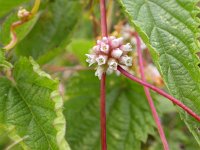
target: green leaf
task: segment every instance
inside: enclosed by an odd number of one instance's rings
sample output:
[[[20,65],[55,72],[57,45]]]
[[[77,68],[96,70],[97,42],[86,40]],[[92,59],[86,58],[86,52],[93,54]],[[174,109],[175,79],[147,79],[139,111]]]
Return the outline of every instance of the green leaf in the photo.
[[[77,56],[79,60],[82,65],[87,65],[89,64],[85,62],[86,58],[85,54],[87,54],[89,49],[91,49],[92,45],[93,46],[95,42],[91,40],[81,39],[74,39],[68,46],[67,48],[69,52],[70,52],[76,55],[76,58]]]
[[[39,20],[33,29],[24,40],[22,40],[19,44],[17,48],[17,55],[31,56],[39,60],[40,63],[44,63],[50,60],[62,51],[67,44],[69,43],[71,35],[72,35],[72,31],[78,21],[82,9],[81,8],[80,1],[62,0],[58,0],[54,1],[51,1],[48,6],[46,10],[42,13],[40,18],[39,19]]]
[[[169,0],[165,1],[161,0],[119,0],[125,11],[128,15],[131,22],[135,27],[147,45],[151,52],[153,59],[160,71],[164,78],[164,80],[171,94],[183,102],[195,112],[200,115],[200,74],[199,67],[196,65],[200,62],[195,53],[199,48],[197,40],[198,27],[199,23],[195,17],[198,12],[195,5],[199,0]],[[200,123],[193,119],[186,112],[179,110],[182,118],[200,145],[200,133],[198,130],[200,126]]]
[[[64,138],[65,130],[65,120],[62,114],[62,100],[58,93],[58,82],[54,80],[47,74],[40,70],[39,66],[31,59],[22,58],[15,64],[13,74],[13,79],[10,80],[4,77],[0,78],[0,118],[0,125],[2,125],[10,131],[11,129],[10,137],[16,141],[21,141],[20,143],[24,149],[41,150],[49,149],[54,150],[60,149],[64,150],[69,148]]]
[[[145,142],[147,138],[148,134],[153,133],[154,123],[153,119],[150,112],[148,104],[144,95],[143,88],[139,85],[130,83],[129,81],[120,79],[120,77],[116,78],[113,75],[112,79],[108,77],[107,83],[108,87],[107,92],[107,96],[106,100],[107,106],[107,141],[109,150],[141,150],[141,142]],[[68,124],[67,129],[67,133],[66,137],[70,145],[73,150],[100,150],[100,128],[99,93],[99,80],[95,78],[93,72],[89,71],[90,72],[82,72],[69,79],[66,89],[67,93],[66,94],[65,112],[64,113],[67,119]]]
[[[190,150],[197,150],[199,149],[199,145],[198,144],[195,140],[191,140],[191,134],[187,128],[186,128],[184,123],[180,118],[178,115],[179,114],[172,111],[170,113],[166,114],[162,117],[163,119],[162,121],[163,125],[164,130],[165,128],[165,133],[167,140],[168,138],[168,142],[170,149],[171,150],[183,150],[181,149]],[[156,137],[155,135],[155,140],[153,143],[151,140],[151,145],[149,145],[149,150],[162,150],[163,148],[162,142],[161,141],[159,135],[157,135]]]
[[[25,2],[29,2],[29,0],[16,0],[12,1],[8,0],[0,0],[0,17],[4,16],[4,15],[10,11],[17,6],[18,6],[23,3]]]
[[[12,64],[7,61],[5,57],[5,54],[4,50],[0,49],[0,70],[2,68],[9,69],[7,68],[12,68]]]

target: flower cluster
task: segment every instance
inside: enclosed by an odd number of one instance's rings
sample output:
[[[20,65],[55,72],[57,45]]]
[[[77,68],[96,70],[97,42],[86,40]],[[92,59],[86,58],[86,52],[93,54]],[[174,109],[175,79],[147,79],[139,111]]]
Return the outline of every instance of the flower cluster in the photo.
[[[102,75],[105,71],[106,72],[109,74],[116,72],[118,75],[117,66],[119,65],[123,66],[125,68],[132,66],[132,60],[131,53],[133,49],[130,43],[128,43],[124,45],[123,42],[123,38],[117,38],[113,36],[109,36],[111,37],[103,37],[102,40],[98,40],[97,43],[92,49],[90,54],[86,54],[87,58],[87,60],[85,60],[89,63],[89,67],[90,66],[94,64],[97,64],[96,73],[95,71],[95,76],[99,76],[98,77],[100,80]]]

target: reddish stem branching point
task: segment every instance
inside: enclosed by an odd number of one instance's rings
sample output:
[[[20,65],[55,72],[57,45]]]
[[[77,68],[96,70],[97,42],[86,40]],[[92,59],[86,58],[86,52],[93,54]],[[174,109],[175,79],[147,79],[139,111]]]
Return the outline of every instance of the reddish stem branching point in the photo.
[[[151,89],[161,95],[165,97],[171,101],[175,104],[182,108],[184,110],[198,121],[200,122],[200,116],[199,116],[189,108],[181,102],[172,96],[160,89],[140,79],[139,79],[125,70],[120,66],[118,66],[118,70],[125,76],[133,81],[134,81],[142,85]]]
[[[152,112],[153,117],[157,126],[158,131],[164,148],[164,150],[169,150],[169,147],[166,139],[165,134],[162,127],[158,114],[154,105],[154,103],[151,96],[149,89],[149,88],[144,86],[145,95],[146,95],[148,102]],[[137,33],[135,34],[136,40],[137,49],[138,57],[139,66],[141,77],[141,78],[145,83],[146,81],[146,80],[144,72],[144,67],[142,55],[141,42],[140,38]]]

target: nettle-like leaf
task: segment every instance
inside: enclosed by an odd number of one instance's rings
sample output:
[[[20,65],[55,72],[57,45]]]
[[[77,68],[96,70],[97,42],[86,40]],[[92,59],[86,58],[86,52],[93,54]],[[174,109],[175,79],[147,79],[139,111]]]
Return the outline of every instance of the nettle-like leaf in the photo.
[[[64,150],[69,148],[64,138],[65,132],[65,120],[62,114],[62,100],[58,92],[58,82],[54,80],[47,74],[40,70],[38,65],[31,59],[21,58],[14,66],[13,74],[13,78],[10,79],[3,77],[0,78],[0,125],[5,127],[10,133],[11,138],[16,141],[21,141],[20,143],[24,149],[41,150],[45,150],[49,149],[53,150],[60,149]]]
[[[167,1],[159,0],[119,0],[125,11],[128,15],[131,22],[135,27],[147,45],[151,52],[153,59],[160,71],[164,78],[167,87],[172,95],[183,102],[195,112],[200,115],[200,73],[198,65],[199,61],[198,57],[195,53],[199,49],[197,41],[198,23],[195,15],[199,12],[195,5],[199,0],[165,0]],[[186,112],[179,110],[182,118],[200,145],[200,133],[199,131],[200,123],[191,118]]]
[[[17,47],[17,55],[31,56],[35,58],[36,59],[38,59],[39,63],[44,63],[50,60],[61,51],[63,50],[65,46],[69,43],[73,28],[74,28],[78,21],[82,9],[81,8],[80,1],[62,0],[56,0],[54,1],[50,1],[48,5],[46,10],[42,13],[39,19],[39,20],[33,29],[24,40],[21,41]]]
[[[0,48],[0,69],[3,68],[7,68],[5,69],[12,68],[12,64],[7,61],[5,57],[5,51]]]
[[[143,88],[139,85],[130,83],[128,80],[123,80],[119,77],[115,78],[112,75],[112,78],[108,78],[107,83],[108,87],[106,100],[107,106],[107,141],[109,150],[141,150],[141,142],[145,142],[148,135],[154,132],[153,128],[155,127],[153,119],[151,115],[147,100],[144,95]],[[95,79],[93,71],[87,72],[82,72],[69,79],[69,83],[66,83],[66,88],[67,92],[66,95],[65,109],[64,113],[67,119],[67,134],[66,136],[71,148],[74,150],[100,150],[100,102],[98,97],[99,93],[99,81],[96,77]]]

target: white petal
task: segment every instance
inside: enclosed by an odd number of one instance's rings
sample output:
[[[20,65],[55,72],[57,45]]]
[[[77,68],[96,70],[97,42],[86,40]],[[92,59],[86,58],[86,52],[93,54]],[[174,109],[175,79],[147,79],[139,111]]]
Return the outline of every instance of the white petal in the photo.
[[[99,79],[101,79],[102,75],[104,71],[105,70],[101,67],[98,67],[95,73],[95,76],[98,76]]]
[[[104,43],[102,43],[101,46],[100,50],[103,52],[108,53],[109,53],[109,45]]]
[[[96,60],[98,64],[98,65],[102,65],[106,63],[107,59],[107,56],[102,55],[98,55],[100,56],[96,58]]]
[[[129,43],[125,44],[127,45],[122,45],[121,48],[123,51],[128,52],[129,52],[133,50],[131,44]]]
[[[93,51],[97,53],[98,52],[100,51],[100,47],[101,46],[97,45],[93,47]]]
[[[118,64],[115,59],[109,59],[108,64],[110,69],[114,70],[118,70],[117,69]]]
[[[128,66],[132,66],[132,57],[130,57],[126,55],[124,56],[122,56],[120,60],[120,63],[123,65]]]
[[[132,58],[130,57],[128,57],[125,63],[126,66],[132,66]]]
[[[96,62],[95,57],[96,59],[96,56],[92,54],[86,54],[87,57],[86,62],[88,62],[89,63],[89,67],[90,66]]]

